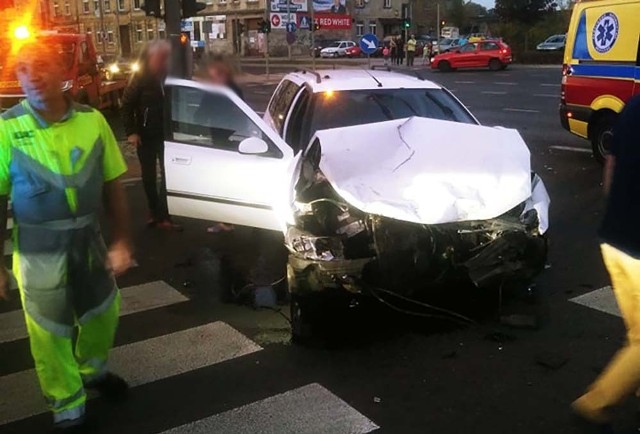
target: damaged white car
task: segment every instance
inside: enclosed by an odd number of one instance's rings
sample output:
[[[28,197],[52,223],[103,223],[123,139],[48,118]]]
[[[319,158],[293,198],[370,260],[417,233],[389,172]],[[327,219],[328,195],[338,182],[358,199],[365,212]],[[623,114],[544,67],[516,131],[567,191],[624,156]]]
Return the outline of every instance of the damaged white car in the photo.
[[[309,333],[304,314],[306,296],[328,289],[356,295],[375,287],[409,297],[452,274],[464,275],[478,287],[494,286],[511,279],[529,280],[544,268],[547,250],[544,235],[548,227],[549,198],[541,179],[530,171],[530,153],[517,131],[417,117],[318,131],[298,154],[249,107],[228,89],[172,78],[166,83],[171,95],[171,123],[165,143],[165,157],[170,213],[176,215],[283,231],[290,254],[288,266],[294,338],[302,339]]]

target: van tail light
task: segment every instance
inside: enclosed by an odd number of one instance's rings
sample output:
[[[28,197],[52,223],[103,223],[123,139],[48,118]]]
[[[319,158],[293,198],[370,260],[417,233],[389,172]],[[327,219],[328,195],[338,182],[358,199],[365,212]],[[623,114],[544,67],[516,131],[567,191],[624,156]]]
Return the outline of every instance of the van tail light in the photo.
[[[566,88],[567,78],[570,74],[570,66],[566,64],[563,64],[562,69],[561,91],[561,104],[565,104],[566,102]]]

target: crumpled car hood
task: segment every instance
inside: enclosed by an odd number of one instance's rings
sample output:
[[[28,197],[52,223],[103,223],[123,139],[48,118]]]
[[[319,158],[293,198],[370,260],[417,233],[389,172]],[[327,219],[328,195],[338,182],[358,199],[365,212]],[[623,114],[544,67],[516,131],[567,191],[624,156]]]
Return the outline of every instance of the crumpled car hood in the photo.
[[[496,218],[529,199],[532,194],[532,183],[529,150],[516,130],[413,117],[393,121],[320,131],[316,135],[321,147],[320,169],[337,193],[350,204],[364,212],[421,224],[436,224]]]

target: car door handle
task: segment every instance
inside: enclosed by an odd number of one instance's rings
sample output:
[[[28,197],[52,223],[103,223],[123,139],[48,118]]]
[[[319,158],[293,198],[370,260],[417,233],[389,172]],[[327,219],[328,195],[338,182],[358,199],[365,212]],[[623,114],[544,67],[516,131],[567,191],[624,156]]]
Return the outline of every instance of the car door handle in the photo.
[[[171,157],[171,163],[175,164],[184,165],[190,165],[192,159],[189,157],[182,157],[176,156],[178,157]]]

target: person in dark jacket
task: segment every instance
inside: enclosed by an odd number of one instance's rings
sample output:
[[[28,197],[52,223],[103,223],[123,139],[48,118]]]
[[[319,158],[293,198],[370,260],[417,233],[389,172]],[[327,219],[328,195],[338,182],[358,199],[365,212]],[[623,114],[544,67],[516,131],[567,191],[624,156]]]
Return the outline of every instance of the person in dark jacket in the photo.
[[[164,102],[165,98],[164,83],[168,70],[168,65],[170,53],[170,45],[165,41],[155,41],[148,44],[141,53],[139,62],[141,69],[133,76],[124,92],[122,107],[123,122],[128,142],[136,147],[137,153],[141,167],[143,185],[148,202],[149,212],[147,223],[148,227],[157,227],[163,229],[179,229],[179,226],[172,223],[168,213],[167,198],[164,165]],[[157,171],[158,161],[160,166],[161,176],[158,184]]]

